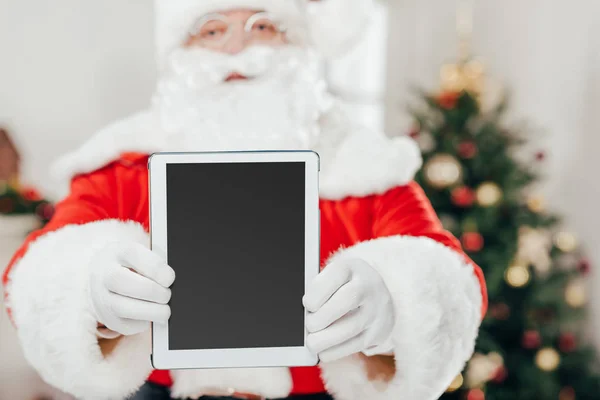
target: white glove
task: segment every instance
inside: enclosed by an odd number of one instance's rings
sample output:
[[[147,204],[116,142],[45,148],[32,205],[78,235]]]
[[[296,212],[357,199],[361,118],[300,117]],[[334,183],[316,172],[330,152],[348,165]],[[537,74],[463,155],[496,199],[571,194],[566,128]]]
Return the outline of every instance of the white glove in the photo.
[[[379,354],[391,354],[393,350],[391,338],[394,321],[394,313],[391,295],[378,272],[362,259],[339,261],[328,266],[319,274],[309,287],[303,301],[308,313],[306,321],[306,328],[308,332],[307,347],[314,353],[318,355],[321,361],[330,362],[361,352],[368,356]]]
[[[174,283],[175,273],[161,258],[146,247],[137,243],[112,243],[99,252],[92,261],[89,285],[92,305],[98,322],[104,325],[110,330],[123,335],[132,335],[143,332],[150,327],[150,322],[166,323],[170,316],[170,308],[167,304],[172,296],[169,287]]]

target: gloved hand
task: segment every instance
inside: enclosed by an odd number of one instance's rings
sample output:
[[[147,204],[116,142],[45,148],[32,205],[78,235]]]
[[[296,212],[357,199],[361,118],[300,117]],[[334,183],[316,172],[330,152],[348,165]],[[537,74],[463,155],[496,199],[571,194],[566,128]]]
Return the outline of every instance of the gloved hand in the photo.
[[[308,332],[307,347],[319,357],[321,361],[330,362],[361,352],[368,356],[379,354],[391,354],[393,350],[391,338],[394,322],[394,312],[392,298],[379,273],[363,260],[353,259],[333,263],[325,268],[316,278],[309,287],[303,301],[308,313],[306,321],[306,328]]]
[[[169,287],[174,283],[175,273],[161,258],[146,247],[137,243],[113,243],[98,252],[92,261],[89,285],[92,305],[98,321],[109,329],[123,335],[133,335],[147,330],[150,326],[150,321],[160,323],[166,323],[170,316],[170,308],[167,304],[172,296]]]

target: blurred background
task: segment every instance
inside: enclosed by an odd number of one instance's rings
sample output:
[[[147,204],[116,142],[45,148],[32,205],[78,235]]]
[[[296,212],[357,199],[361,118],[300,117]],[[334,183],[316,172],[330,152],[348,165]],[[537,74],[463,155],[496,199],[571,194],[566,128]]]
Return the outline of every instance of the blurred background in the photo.
[[[584,253],[575,262],[586,269],[578,293],[589,312],[581,322],[585,337],[600,349],[600,275],[594,271],[600,263],[600,212],[600,185],[597,181],[600,143],[600,3],[596,0],[508,0],[491,2],[458,0],[379,0],[370,30],[359,47],[343,58],[326,66],[332,92],[341,96],[361,122],[392,135],[413,134],[430,160],[443,144],[433,129],[424,136],[424,118],[408,110],[415,101],[415,87],[437,95],[445,94],[440,76],[441,66],[460,62],[457,17],[463,20],[459,27],[472,22],[471,55],[481,58],[489,82],[483,90],[483,97],[500,99],[501,88],[511,94],[507,109],[498,123],[521,127],[527,141],[513,156],[527,161],[533,153],[540,162],[535,171],[544,179],[533,185],[540,207],[561,216],[560,234],[567,234],[573,248]],[[55,158],[85,141],[91,134],[108,123],[147,106],[156,75],[153,51],[153,13],[151,1],[0,0],[0,203],[0,264],[4,266],[26,233],[50,216],[57,193],[48,174],[48,167]],[[57,392],[47,387],[25,365],[6,314],[0,312],[0,399],[62,398]],[[506,378],[499,379],[497,353],[481,355],[494,371],[459,391],[470,400],[483,399],[485,385],[494,378],[500,386]],[[445,160],[447,165],[467,169],[473,166],[460,161],[460,154]],[[532,354],[538,366],[549,360],[557,354]],[[560,400],[576,399],[569,390],[562,389]],[[508,274],[506,285],[513,287],[515,275]],[[534,243],[534,250],[552,251]],[[465,216],[462,211],[453,217],[459,221]],[[423,137],[436,141],[424,146]],[[458,107],[466,115],[474,111]]]

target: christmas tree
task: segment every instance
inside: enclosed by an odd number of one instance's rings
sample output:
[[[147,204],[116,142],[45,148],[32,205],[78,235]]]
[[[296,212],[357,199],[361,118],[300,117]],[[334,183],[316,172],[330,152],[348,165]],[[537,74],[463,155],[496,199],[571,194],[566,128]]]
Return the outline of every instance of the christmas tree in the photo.
[[[49,221],[53,213],[54,209],[50,202],[42,198],[35,189],[21,185],[19,179],[20,157],[18,152],[6,129],[0,127],[0,216],[11,216],[28,215],[33,214],[37,216],[43,224]]]
[[[481,96],[484,85],[482,64],[474,61],[443,67],[443,88],[435,94],[421,93],[422,105],[412,110],[415,120],[415,128],[411,134],[420,145],[424,159],[424,167],[417,177],[439,215],[444,226],[461,240],[466,252],[484,271],[489,291],[490,307],[481,327],[475,354],[462,374],[458,376],[442,399],[493,400],[579,400],[600,398],[600,378],[595,372],[596,360],[593,350],[582,343],[580,335],[585,316],[586,290],[583,281],[590,268],[588,261],[580,255],[577,237],[561,229],[559,218],[546,211],[543,199],[532,190],[543,164],[544,152],[532,154],[530,163],[518,161],[513,151],[525,143],[522,133],[507,128],[503,121],[507,103],[505,99],[491,108]]]

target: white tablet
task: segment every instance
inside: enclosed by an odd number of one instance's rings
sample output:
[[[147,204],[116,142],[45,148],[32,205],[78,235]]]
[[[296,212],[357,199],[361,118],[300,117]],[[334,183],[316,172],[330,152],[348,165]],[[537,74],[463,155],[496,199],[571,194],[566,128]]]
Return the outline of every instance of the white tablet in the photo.
[[[149,158],[152,250],[164,257],[176,273],[176,280],[172,288],[171,317],[168,324],[152,324],[152,361],[155,369],[182,369],[305,366],[317,365],[318,359],[306,349],[305,315],[302,300],[307,284],[318,274],[320,233],[318,181],[319,159],[317,153],[306,151],[277,152],[158,153]]]

